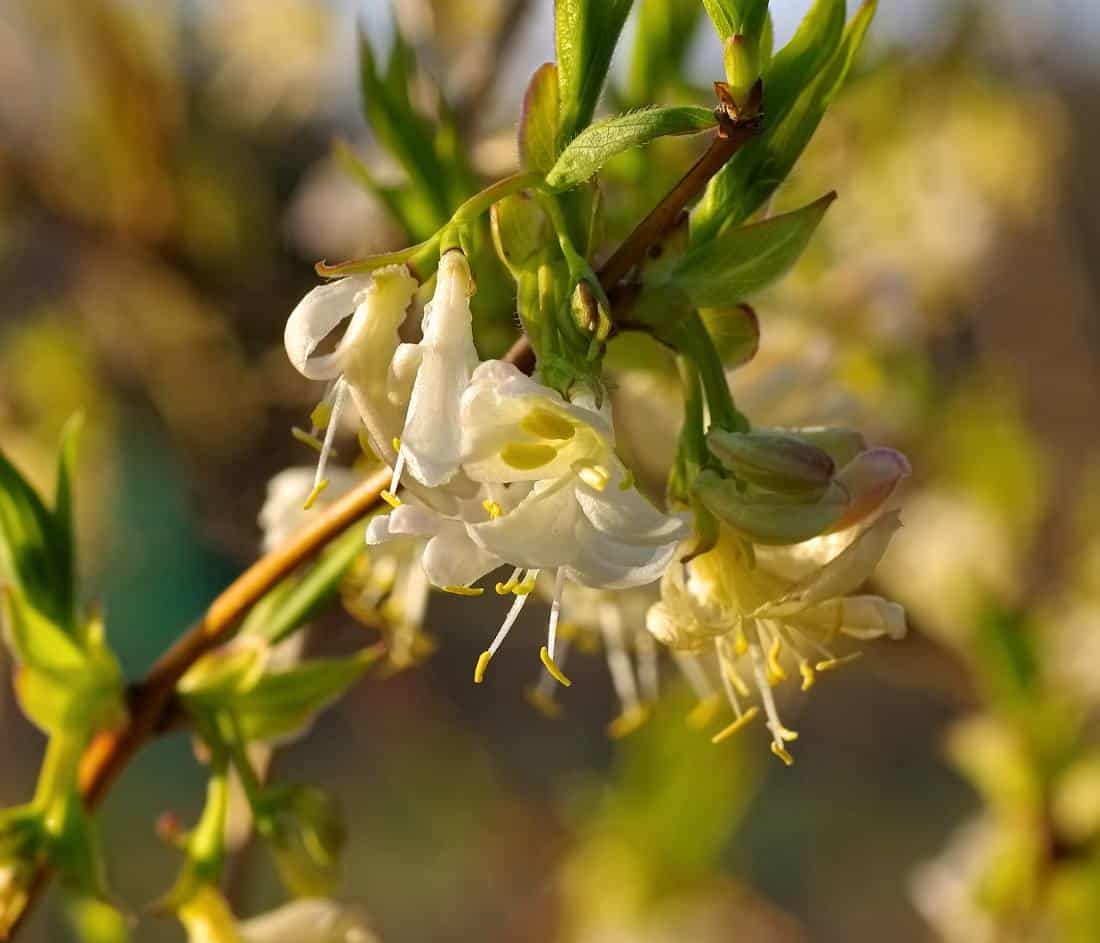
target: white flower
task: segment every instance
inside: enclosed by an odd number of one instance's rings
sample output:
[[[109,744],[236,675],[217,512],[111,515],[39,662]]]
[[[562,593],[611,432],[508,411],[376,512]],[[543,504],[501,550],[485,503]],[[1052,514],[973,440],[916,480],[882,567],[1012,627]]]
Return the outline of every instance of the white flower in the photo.
[[[717,656],[720,676],[736,716],[736,721],[716,736],[716,741],[733,733],[758,713],[756,706],[744,712],[739,701],[752,693],[742,674],[747,675],[761,700],[772,737],[772,751],[785,762],[792,762],[784,744],[797,736],[780,722],[771,687],[788,678],[787,667],[797,667],[805,691],[814,683],[816,672],[833,669],[856,655],[838,658],[827,645],[837,634],[863,640],[881,637],[901,638],[906,630],[903,608],[877,596],[850,595],[868,578],[901,523],[893,511],[857,533],[831,535],[791,547],[753,547],[724,528],[716,548],[685,565],[674,563],[662,578],[661,599],[647,614],[647,628],[660,641],[687,654],[710,650]],[[816,563],[824,547],[832,554],[826,563]]]
[[[472,498],[426,493],[426,500],[443,499],[445,514],[421,504],[403,504],[391,514],[371,522],[367,542],[380,543],[400,535],[425,538],[424,567],[432,584],[453,592],[479,593],[471,584],[505,564],[514,568],[511,577],[496,587],[500,593],[515,593],[516,599],[495,639],[481,658],[474,676],[477,681],[515,622],[540,571],[553,570],[555,589],[546,644],[539,657],[561,683],[568,683],[553,662],[562,592],[567,578],[583,586],[622,589],[655,581],[667,566],[688,529],[685,520],[659,512],[634,488],[631,477],[614,452],[613,428],[608,413],[596,409],[589,396],[571,403],[503,361],[489,361],[477,367],[464,394],[456,429],[461,429],[461,475],[478,489]]]
[[[179,918],[187,930],[189,943],[375,943],[375,939],[358,915],[333,901],[319,898],[305,898],[291,902],[263,915],[241,922],[234,918],[225,899],[215,887],[207,885],[199,888],[179,910]]]
[[[314,469],[304,466],[285,468],[269,480],[264,503],[257,518],[262,532],[262,551],[266,554],[280,546],[305,526],[311,518],[303,506],[314,487]],[[325,492],[325,498],[330,502],[337,500],[352,490],[358,479],[353,473],[345,469],[334,469],[329,476],[330,485]]]
[[[429,487],[445,484],[458,470],[461,439],[459,420],[460,399],[478,362],[472,335],[472,317],[469,300],[475,289],[466,257],[459,251],[451,250],[440,258],[435,292],[423,314],[423,338],[418,346],[420,363],[412,390],[401,438],[401,452],[409,471],[416,480]],[[401,476],[395,471],[395,482]]]
[[[315,491],[323,485],[325,468],[347,391],[351,393],[374,451],[391,465],[397,459],[392,442],[400,428],[407,396],[408,371],[403,360],[393,363],[400,343],[399,330],[418,285],[403,265],[388,266],[367,275],[355,275],[312,289],[291,313],[284,334],[284,344],[291,363],[304,377],[331,382],[314,426],[326,429],[315,480]],[[316,348],[342,321],[350,317],[350,323],[332,354],[314,355]]]

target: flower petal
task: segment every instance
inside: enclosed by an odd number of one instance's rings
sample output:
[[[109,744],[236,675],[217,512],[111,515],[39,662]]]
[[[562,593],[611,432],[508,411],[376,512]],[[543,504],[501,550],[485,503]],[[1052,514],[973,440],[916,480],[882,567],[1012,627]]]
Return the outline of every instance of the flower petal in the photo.
[[[423,568],[430,582],[437,587],[464,586],[471,584],[504,564],[503,560],[478,546],[471,538],[466,525],[456,520],[442,520],[437,535],[428,541],[422,559]]]
[[[330,379],[342,372],[338,357],[334,354],[311,359],[311,354],[326,336],[343,320],[351,315],[357,306],[356,297],[373,283],[373,275],[355,275],[316,287],[306,294],[289,316],[284,333],[284,345],[292,366],[309,379]]]

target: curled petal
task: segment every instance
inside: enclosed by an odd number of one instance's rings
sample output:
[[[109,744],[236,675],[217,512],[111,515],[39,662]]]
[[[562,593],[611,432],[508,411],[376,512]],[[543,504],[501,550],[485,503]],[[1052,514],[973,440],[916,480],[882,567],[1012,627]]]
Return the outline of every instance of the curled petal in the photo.
[[[855,590],[868,579],[886,550],[893,535],[901,526],[900,517],[896,511],[884,515],[864,531],[839,555],[774,602],[761,607],[759,615],[767,618],[785,616],[800,612],[811,606],[847,595]]]
[[[330,379],[342,371],[336,354],[311,359],[311,354],[326,336],[343,320],[351,315],[357,306],[357,296],[369,288],[373,280],[371,276],[357,275],[319,286],[308,292],[291,313],[284,332],[284,345],[292,365],[305,376],[312,379]]]
[[[634,487],[623,489],[621,469],[614,469],[611,479],[602,491],[580,482],[576,489],[576,499],[589,522],[599,531],[617,539],[643,545],[677,543],[690,533],[690,526],[684,517],[665,514],[658,510]]]
[[[467,586],[503,565],[504,561],[476,544],[471,538],[465,525],[459,521],[442,519],[437,535],[428,541],[422,559],[423,568],[430,582],[437,587]]]
[[[827,637],[839,632],[859,640],[870,640],[885,636],[895,640],[903,638],[907,630],[905,611],[901,605],[876,596],[851,596],[831,600],[809,608],[788,619],[798,629]]]
[[[836,479],[850,494],[849,506],[842,517],[830,527],[831,531],[843,530],[868,518],[889,498],[901,480],[909,476],[912,468],[903,453],[887,448],[876,448],[860,453],[837,474]]]

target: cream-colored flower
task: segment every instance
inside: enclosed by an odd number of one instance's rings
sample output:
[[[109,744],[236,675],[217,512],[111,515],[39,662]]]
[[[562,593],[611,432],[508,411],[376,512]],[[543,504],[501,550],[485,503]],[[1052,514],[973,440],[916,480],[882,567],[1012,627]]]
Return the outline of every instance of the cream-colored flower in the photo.
[[[221,893],[211,885],[199,888],[180,909],[178,914],[187,931],[189,943],[374,943],[376,939],[356,913],[331,900],[316,898],[299,899],[260,916],[242,921],[235,919]]]
[[[647,628],[660,641],[684,653],[714,652],[736,720],[715,738],[721,739],[743,726],[758,712],[755,706],[743,711],[741,700],[751,698],[753,687],[763,706],[774,753],[786,762],[792,761],[784,744],[797,735],[782,725],[771,689],[797,671],[805,691],[814,683],[816,672],[832,669],[853,657],[839,658],[828,646],[839,635],[864,640],[882,637],[901,638],[906,630],[904,611],[896,604],[876,596],[852,595],[871,574],[901,522],[893,511],[861,530],[820,538],[792,547],[754,547],[724,528],[716,548],[684,565],[673,563],[662,578],[661,599],[647,614]]]

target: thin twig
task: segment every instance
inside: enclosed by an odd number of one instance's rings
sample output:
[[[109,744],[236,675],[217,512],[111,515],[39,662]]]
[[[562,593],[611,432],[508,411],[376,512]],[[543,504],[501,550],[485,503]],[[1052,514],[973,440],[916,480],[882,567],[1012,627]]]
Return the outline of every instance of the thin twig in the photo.
[[[186,632],[156,662],[145,679],[131,690],[128,719],[119,729],[98,734],[83,756],[80,773],[80,788],[89,808],[97,805],[137,751],[161,729],[178,681],[201,656],[229,640],[246,612],[273,587],[377,506],[382,491],[390,484],[390,469],[382,469],[322,513],[310,526],[281,547],[256,561],[213,601],[203,618]],[[606,291],[616,286],[676,222],[682,212],[729,159],[756,131],[755,125],[731,125],[724,121],[705,153],[632,232],[597,274]],[[12,941],[48,885],[52,873],[43,865],[34,875],[24,909],[4,939]],[[534,355],[525,337],[519,338],[505,357],[529,374],[535,366]]]

